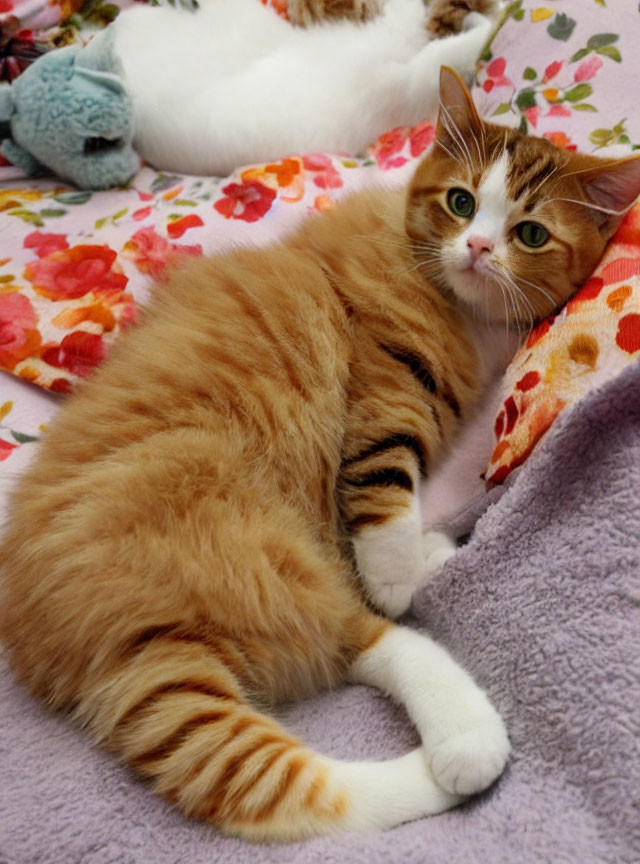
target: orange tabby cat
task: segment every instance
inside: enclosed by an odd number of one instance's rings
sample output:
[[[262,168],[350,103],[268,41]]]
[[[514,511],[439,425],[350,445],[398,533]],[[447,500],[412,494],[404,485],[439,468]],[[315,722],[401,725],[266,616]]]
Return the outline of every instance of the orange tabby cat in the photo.
[[[421,536],[417,489],[474,407],[505,345],[509,319],[526,325],[561,304],[592,270],[623,211],[640,191],[640,161],[606,162],[556,149],[552,144],[481,122],[459,77],[444,69],[436,146],[419,167],[407,193],[377,190],[355,195],[328,214],[311,218],[284,244],[193,261],[159,286],[141,325],[122,339],[105,365],[65,406],[15,496],[13,512],[0,552],[5,584],[1,627],[17,676],[54,707],[72,706],[78,719],[185,812],[250,839],[293,839],[332,831],[381,829],[445,809],[489,785],[501,773],[510,748],[501,719],[473,680],[433,641],[382,616],[403,612],[418,581],[451,551],[443,535]],[[401,758],[379,763],[337,761],[310,751],[257,706],[289,699],[347,680],[378,686],[404,703],[422,738],[422,746]]]

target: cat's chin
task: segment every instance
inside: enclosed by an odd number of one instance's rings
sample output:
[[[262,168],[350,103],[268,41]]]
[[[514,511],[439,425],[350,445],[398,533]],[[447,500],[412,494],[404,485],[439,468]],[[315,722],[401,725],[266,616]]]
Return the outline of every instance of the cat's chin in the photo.
[[[513,319],[513,310],[509,308],[498,280],[489,271],[479,272],[472,267],[462,269],[449,268],[446,273],[446,283],[458,301],[476,317],[484,319],[488,322],[499,324],[515,323]]]

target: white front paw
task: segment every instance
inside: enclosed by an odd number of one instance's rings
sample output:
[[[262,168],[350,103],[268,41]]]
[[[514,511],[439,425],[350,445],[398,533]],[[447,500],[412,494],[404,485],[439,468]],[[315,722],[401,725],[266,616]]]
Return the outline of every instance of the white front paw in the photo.
[[[439,743],[431,752],[431,768],[438,783],[446,790],[452,793],[467,795],[478,793],[491,785],[503,771],[510,751],[510,745],[503,721],[499,715],[487,701],[487,709],[482,717],[478,717],[473,725],[465,723],[466,729],[458,729]],[[456,728],[455,718],[452,718],[452,727]]]
[[[415,583],[381,583],[377,585],[369,585],[369,593],[372,601],[384,614],[393,619],[397,618],[409,609],[416,586]]]
[[[437,531],[431,531],[423,535],[422,544],[425,564],[424,569],[424,575],[431,575],[437,572],[455,553],[456,547],[452,540],[444,533]]]
[[[402,517],[390,520],[380,526],[366,529],[352,539],[358,570],[364,581],[373,602],[388,616],[396,618],[409,608],[414,590],[424,577],[425,563],[418,510],[412,510]]]

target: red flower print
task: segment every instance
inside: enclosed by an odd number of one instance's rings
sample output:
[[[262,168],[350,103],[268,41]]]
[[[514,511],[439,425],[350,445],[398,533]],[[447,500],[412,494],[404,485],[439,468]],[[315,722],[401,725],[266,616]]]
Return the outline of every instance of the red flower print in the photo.
[[[55,378],[51,383],[48,389],[54,392],[61,393],[70,393],[72,389],[71,383],[68,379],[64,378]]]
[[[314,178],[314,184],[322,189],[342,188],[343,181],[340,175],[332,165],[331,167],[317,174]]]
[[[572,151],[577,150],[577,145],[573,144],[564,131],[559,130],[555,131],[545,132],[543,136],[551,141],[557,146]]]
[[[64,369],[79,376],[84,377],[91,373],[94,369],[106,356],[105,346],[101,336],[81,331],[76,331],[65,336],[59,345],[50,347],[43,351],[41,359],[51,366]]]
[[[302,163],[305,169],[312,172],[316,172],[313,182],[317,186],[322,189],[339,188],[343,186],[343,181],[339,173],[335,168],[330,158],[323,154],[312,153],[302,156]]]
[[[640,351],[640,315],[636,314],[629,314],[620,319],[618,326],[618,331],[616,337],[616,342],[620,348],[630,354]]]
[[[492,91],[495,86],[513,86],[512,81],[504,75],[506,68],[506,58],[500,57],[492,60],[485,69],[487,76],[482,86],[487,93]]]
[[[3,461],[7,459],[18,445],[6,441],[0,438],[0,461]]]
[[[333,166],[330,158],[324,154],[320,153],[312,153],[310,154],[305,154],[302,158],[304,168],[311,171],[321,171]]]
[[[583,302],[594,299],[600,294],[604,286],[604,280],[599,277],[590,277],[569,302],[566,307],[567,314],[571,314]]]
[[[514,427],[519,414],[518,409],[513,396],[509,396],[504,403],[506,418],[505,434],[510,434]]]
[[[541,379],[540,373],[534,370],[527,373],[516,383],[516,388],[522,392],[525,392],[530,390],[537,386]]]
[[[616,244],[632,245],[640,248],[640,206],[635,205],[627,214],[615,235],[614,240]]]
[[[171,258],[176,254],[184,254],[194,256],[202,255],[202,248],[199,244],[191,246],[171,243],[165,238],[158,234],[152,226],[138,230],[123,247],[122,254],[133,261],[139,272],[156,277],[160,275]]]
[[[563,65],[561,61],[554,61],[546,67],[542,81],[542,83],[546,83],[553,78],[558,74]]]
[[[240,184],[236,183],[229,184],[222,189],[224,197],[214,203],[214,209],[226,219],[240,219],[249,223],[253,223],[264,217],[271,207],[276,195],[276,191],[257,181],[244,181]]]
[[[58,251],[38,261],[27,263],[24,273],[38,294],[52,300],[64,300],[77,299],[92,291],[98,294],[120,295],[128,281],[125,275],[113,269],[116,259],[116,253],[107,246],[89,245],[80,245],[71,248]]]
[[[18,293],[0,294],[0,366],[12,372],[17,363],[32,355],[41,346],[41,336],[37,328],[37,318],[34,310],[28,298]]]
[[[148,217],[152,213],[152,209],[150,206],[146,206],[137,210],[132,214],[132,218],[136,221],[142,221]]]
[[[557,116],[562,117],[566,117],[571,116],[571,110],[563,105],[559,104],[556,104],[551,106],[549,110],[545,115],[545,117],[555,117]]]
[[[579,64],[574,74],[574,80],[577,82],[583,82],[592,79],[603,65],[603,61],[598,56],[593,55]]]
[[[601,272],[602,282],[607,285],[626,280],[635,275],[640,274],[640,258],[621,257],[615,259],[602,268]]]
[[[550,329],[554,319],[553,317],[544,320],[532,330],[527,340],[526,345],[527,349],[532,347],[543,338]]]
[[[204,225],[203,220],[196,214],[189,214],[172,222],[169,222],[167,228],[167,233],[171,239],[179,239],[190,228],[202,226]]]
[[[38,231],[34,231],[25,237],[23,243],[24,248],[34,248],[38,258],[43,258],[47,257],[53,253],[62,250],[70,248],[64,234],[45,233]]]
[[[432,143],[435,138],[435,130],[432,124],[428,122],[422,122],[412,129],[410,135],[410,150],[411,156],[415,158],[422,154]]]
[[[524,109],[523,113],[534,128],[537,128],[538,120],[540,116],[540,108],[537,106],[534,106]]]
[[[370,149],[371,154],[382,170],[387,170],[395,168],[402,167],[408,160],[400,154],[404,147],[407,140],[407,130],[403,127],[398,127],[380,136]]]

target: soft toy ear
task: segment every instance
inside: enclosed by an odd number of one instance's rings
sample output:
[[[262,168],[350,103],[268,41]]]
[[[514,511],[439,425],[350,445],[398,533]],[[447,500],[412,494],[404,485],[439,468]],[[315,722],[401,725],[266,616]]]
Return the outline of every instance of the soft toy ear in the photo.
[[[105,72],[94,69],[81,66],[76,63],[75,70],[76,74],[89,81],[108,88],[118,95],[123,95],[127,93],[126,89],[118,75],[109,72]]]
[[[15,110],[15,107],[11,85],[6,84],[4,85],[0,85],[0,121],[9,121]]]

